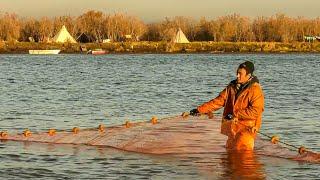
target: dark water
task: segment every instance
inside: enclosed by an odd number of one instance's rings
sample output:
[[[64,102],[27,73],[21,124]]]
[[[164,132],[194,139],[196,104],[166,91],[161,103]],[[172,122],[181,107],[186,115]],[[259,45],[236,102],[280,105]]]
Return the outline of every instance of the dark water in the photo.
[[[16,133],[28,128],[34,131],[44,131],[50,128],[69,129],[74,126],[87,127],[94,127],[101,123],[109,125],[121,124],[127,120],[137,121],[146,120],[155,115],[159,118],[179,114],[215,97],[235,76],[235,71],[239,63],[250,59],[256,64],[256,73],[263,87],[265,95],[265,108],[262,131],[268,134],[278,134],[284,141],[298,145],[303,145],[316,151],[320,151],[320,82],[320,54],[276,54],[272,55],[230,54],[226,55],[198,54],[195,55],[114,55],[98,56],[76,55],[41,56],[19,55],[0,55],[0,112],[1,130],[7,130],[11,133]],[[12,142],[0,142],[0,177],[8,179],[23,179],[27,178],[52,179],[117,179],[121,178],[138,179],[278,179],[317,179],[320,175],[320,164],[300,163],[280,158],[260,156],[253,154],[246,156],[231,155],[227,153],[209,154],[204,159],[192,154],[183,157],[171,155],[150,155],[126,152],[112,149],[84,146],[58,145]]]

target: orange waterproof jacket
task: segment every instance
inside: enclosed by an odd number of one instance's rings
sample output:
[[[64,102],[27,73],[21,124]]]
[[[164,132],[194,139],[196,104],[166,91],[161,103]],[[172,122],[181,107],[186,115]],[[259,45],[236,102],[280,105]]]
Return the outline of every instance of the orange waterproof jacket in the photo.
[[[262,117],[262,113],[264,110],[264,97],[262,89],[257,78],[253,77],[249,82],[244,85],[242,89],[236,88],[240,86],[236,84],[236,80],[230,82],[230,84],[215,98],[205,103],[197,108],[200,113],[208,113],[217,110],[224,106],[223,118],[230,114],[234,117],[238,118],[239,124],[242,124],[246,126],[255,127],[258,131],[261,126]],[[246,127],[238,128],[238,132]]]

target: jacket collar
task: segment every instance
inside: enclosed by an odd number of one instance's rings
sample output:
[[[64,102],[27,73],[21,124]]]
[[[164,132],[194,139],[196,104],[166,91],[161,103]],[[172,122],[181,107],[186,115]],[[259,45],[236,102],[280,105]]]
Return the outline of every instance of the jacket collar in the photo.
[[[236,98],[245,90],[250,87],[255,83],[259,83],[259,81],[257,77],[256,76],[252,76],[247,82],[243,84],[237,83],[237,80],[236,79],[230,82],[230,85],[235,89],[236,93]]]

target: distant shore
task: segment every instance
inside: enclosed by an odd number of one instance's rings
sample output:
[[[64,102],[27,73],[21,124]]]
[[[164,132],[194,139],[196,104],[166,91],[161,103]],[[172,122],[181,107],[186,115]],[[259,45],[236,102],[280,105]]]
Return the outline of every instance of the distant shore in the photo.
[[[45,43],[23,42],[0,42],[0,54],[28,54],[28,50],[43,49],[60,49],[62,54],[69,53],[86,53],[86,50],[99,49],[105,50],[109,53],[117,54],[118,53],[289,53],[293,52],[310,53],[320,53],[320,42],[311,43],[303,42],[288,43],[270,42],[193,42],[186,44],[176,44],[162,41],[158,42],[140,41],[142,42],[127,42],[105,43],[87,43],[83,44],[77,43],[72,44],[68,43],[61,44],[57,43]]]

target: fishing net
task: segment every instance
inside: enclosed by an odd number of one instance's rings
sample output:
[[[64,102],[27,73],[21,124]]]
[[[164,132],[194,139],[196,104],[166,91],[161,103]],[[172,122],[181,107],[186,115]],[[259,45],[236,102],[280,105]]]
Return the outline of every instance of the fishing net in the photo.
[[[221,153],[226,152],[225,145],[227,137],[220,133],[220,120],[217,118],[210,119],[206,116],[193,117],[191,116],[185,117],[177,116],[150,122],[128,123],[121,125],[103,128],[79,129],[72,131],[58,131],[51,133],[46,132],[40,133],[26,134],[8,135],[0,137],[1,139],[6,140],[38,142],[60,144],[84,144],[94,146],[111,147],[123,150],[151,154],[200,154]],[[255,151],[259,154],[303,161],[320,163],[320,154],[309,151],[305,151],[300,154],[296,151],[292,151],[286,147],[279,144],[274,144],[270,141],[258,136],[255,143]]]

